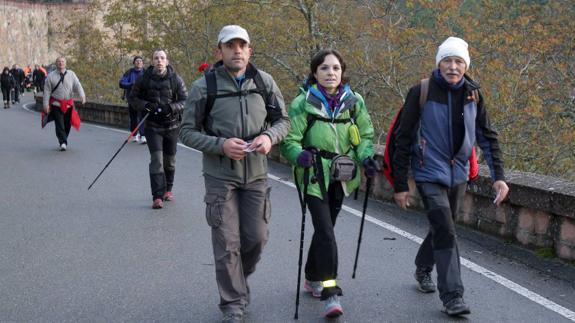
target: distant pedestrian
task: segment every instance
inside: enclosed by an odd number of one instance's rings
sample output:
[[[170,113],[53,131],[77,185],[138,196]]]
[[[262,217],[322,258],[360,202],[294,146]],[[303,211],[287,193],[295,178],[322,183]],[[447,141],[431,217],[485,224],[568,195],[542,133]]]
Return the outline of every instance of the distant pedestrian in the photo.
[[[305,183],[308,182],[307,195],[303,196],[311,214],[314,231],[305,266],[305,278],[304,289],[325,302],[324,316],[335,317],[344,313],[340,300],[342,290],[336,280],[338,271],[338,253],[334,227],[344,199],[359,186],[361,177],[360,164],[365,170],[366,176],[374,177],[378,169],[372,157],[374,153],[373,144],[374,129],[363,98],[351,89],[349,80],[346,76],[346,65],[340,53],[335,50],[329,49],[320,51],[311,59],[308,79],[300,93],[292,102],[289,108],[289,114],[292,126],[287,136],[280,146],[282,155],[294,166],[296,181],[303,192]],[[345,168],[340,168],[335,160],[345,161]],[[304,179],[305,168],[311,169],[308,179]],[[318,179],[313,182],[310,177]]]
[[[33,84],[35,91],[35,93],[43,91],[43,90],[45,79],[47,75],[44,68],[43,68],[37,64],[35,64],[35,67],[33,72],[32,73],[32,78]]]
[[[12,99],[12,103],[19,103],[21,94],[23,93],[25,76],[24,71],[20,68],[18,64],[14,64],[12,68],[11,73],[13,76],[15,81],[14,92],[14,96]]]
[[[149,172],[153,204],[151,208],[158,209],[163,208],[163,201],[170,201],[174,199],[172,191],[174,182],[177,144],[184,103],[187,98],[187,94],[184,82],[169,63],[165,50],[159,49],[153,53],[153,65],[147,68],[142,76],[137,78],[131,90],[128,101],[136,110],[149,114],[145,122],[145,135],[150,154]]]
[[[72,125],[79,131],[80,126],[80,119],[74,105],[74,93],[81,99],[83,105],[86,101],[85,93],[79,80],[74,71],[66,69],[66,58],[62,56],[56,59],[56,70],[50,73],[45,82],[43,100],[43,112],[55,121],[55,130],[59,143],[61,152],[67,150],[68,137]]]
[[[10,108],[10,97],[12,89],[15,87],[15,81],[8,67],[4,67],[2,73],[0,77],[0,85],[2,92],[4,104],[4,109]]]
[[[236,25],[229,25],[222,28],[218,37],[218,55],[222,60],[216,63],[211,71],[194,82],[184,112],[184,120],[180,136],[182,143],[203,152],[203,171],[205,183],[206,220],[211,229],[216,278],[220,297],[219,307],[223,314],[223,323],[236,323],[244,321],[246,308],[250,301],[250,291],[247,279],[255,271],[268,237],[268,225],[271,214],[267,156],[273,144],[279,143],[288,132],[289,122],[281,93],[272,77],[249,62],[252,51],[248,34],[244,28]]]
[[[144,74],[144,64],[142,56],[135,56],[133,59],[133,67],[126,71],[121,78],[119,82],[120,88],[124,89],[123,98],[127,101],[131,91],[132,87],[135,83],[136,79]],[[128,101],[128,105],[130,124],[130,131],[132,131],[136,128],[143,116],[145,112],[137,111]],[[138,142],[144,144],[146,143],[145,130],[145,126],[146,125],[142,124],[137,133],[133,138],[133,141]]]
[[[461,315],[471,313],[463,299],[464,289],[461,278],[460,259],[456,238],[455,220],[466,190],[469,171],[469,159],[475,142],[482,149],[494,182],[493,188],[496,193],[495,204],[499,205],[507,196],[509,189],[504,180],[503,160],[496,132],[491,127],[484,99],[479,92],[479,85],[466,74],[470,64],[468,45],[464,40],[456,37],[449,37],[439,46],[436,57],[436,68],[432,72],[429,81],[428,93],[424,106],[420,108],[421,85],[414,86],[408,92],[401,117],[396,143],[396,150],[393,163],[394,167],[395,190],[394,199],[399,206],[405,209],[409,204],[408,169],[410,165],[417,188],[422,198],[430,225],[430,229],[418,252],[415,261],[416,268],[415,275],[419,290],[425,293],[435,292],[436,288],[430,275],[435,265],[437,271],[437,287],[447,315]]]

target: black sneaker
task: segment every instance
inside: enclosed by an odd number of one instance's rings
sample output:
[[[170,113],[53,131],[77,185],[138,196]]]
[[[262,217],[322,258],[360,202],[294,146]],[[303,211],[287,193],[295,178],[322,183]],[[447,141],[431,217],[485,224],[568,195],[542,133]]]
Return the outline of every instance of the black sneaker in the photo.
[[[470,314],[470,309],[465,303],[461,297],[457,297],[453,299],[444,304],[444,309],[443,311],[447,314],[451,316],[457,316],[461,315]]]
[[[418,290],[424,293],[432,293],[436,291],[436,286],[431,277],[431,273],[429,272],[421,271],[417,271],[414,275],[414,277],[418,283]]]

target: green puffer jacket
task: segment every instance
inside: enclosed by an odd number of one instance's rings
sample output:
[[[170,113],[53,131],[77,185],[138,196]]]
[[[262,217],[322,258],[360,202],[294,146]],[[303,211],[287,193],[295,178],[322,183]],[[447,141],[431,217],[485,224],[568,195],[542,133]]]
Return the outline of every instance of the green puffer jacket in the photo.
[[[357,147],[353,147],[350,141],[349,132],[351,121],[346,123],[333,123],[320,120],[316,120],[313,125],[308,131],[305,139],[303,136],[308,125],[308,115],[313,114],[323,118],[329,118],[325,108],[325,100],[319,90],[314,86],[310,86],[307,91],[302,89],[302,93],[294,99],[289,107],[289,115],[291,122],[291,128],[280,147],[282,155],[294,166],[297,184],[303,189],[303,178],[304,168],[297,166],[297,159],[304,147],[314,147],[320,150],[341,154],[345,153],[356,161],[358,166],[358,172],[354,179],[347,182],[341,182],[346,196],[358,187],[360,182],[362,161],[374,155],[373,143],[374,129],[362,97],[358,94],[353,92],[346,85],[340,104],[339,111],[334,119],[350,119],[350,109],[354,109],[354,120],[359,130],[361,141]],[[322,158],[324,185],[327,190],[330,180],[329,170],[331,165],[331,160]],[[321,190],[318,183],[309,182],[307,194],[322,198]],[[309,172],[312,178],[316,171],[313,167]]]

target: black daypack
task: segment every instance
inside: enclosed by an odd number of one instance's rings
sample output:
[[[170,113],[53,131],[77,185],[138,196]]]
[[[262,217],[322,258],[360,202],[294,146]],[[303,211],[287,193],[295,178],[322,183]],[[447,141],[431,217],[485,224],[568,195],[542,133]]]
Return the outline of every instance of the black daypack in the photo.
[[[268,91],[262,78],[260,73],[256,70],[253,80],[256,86],[256,89],[244,90],[222,94],[218,94],[216,74],[215,69],[205,73],[207,89],[207,95],[204,113],[204,121],[203,125],[206,133],[214,135],[209,128],[208,119],[216,99],[225,97],[242,96],[247,95],[252,93],[261,95],[264,100],[267,114],[266,117],[266,123],[270,124],[276,121],[282,117],[281,108],[277,106],[277,103],[273,94]]]

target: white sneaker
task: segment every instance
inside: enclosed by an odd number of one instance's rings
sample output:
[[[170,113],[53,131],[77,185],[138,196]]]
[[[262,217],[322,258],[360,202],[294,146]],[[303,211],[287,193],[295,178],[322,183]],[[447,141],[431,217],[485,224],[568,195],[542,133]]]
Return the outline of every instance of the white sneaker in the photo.
[[[139,143],[140,142],[142,144],[146,144],[147,142],[146,138],[145,136],[141,136],[140,139]]]
[[[62,143],[60,146],[60,151],[65,151],[67,150],[67,146],[66,143]]]
[[[132,142],[140,142],[140,134],[136,134],[136,135],[132,137]]]

